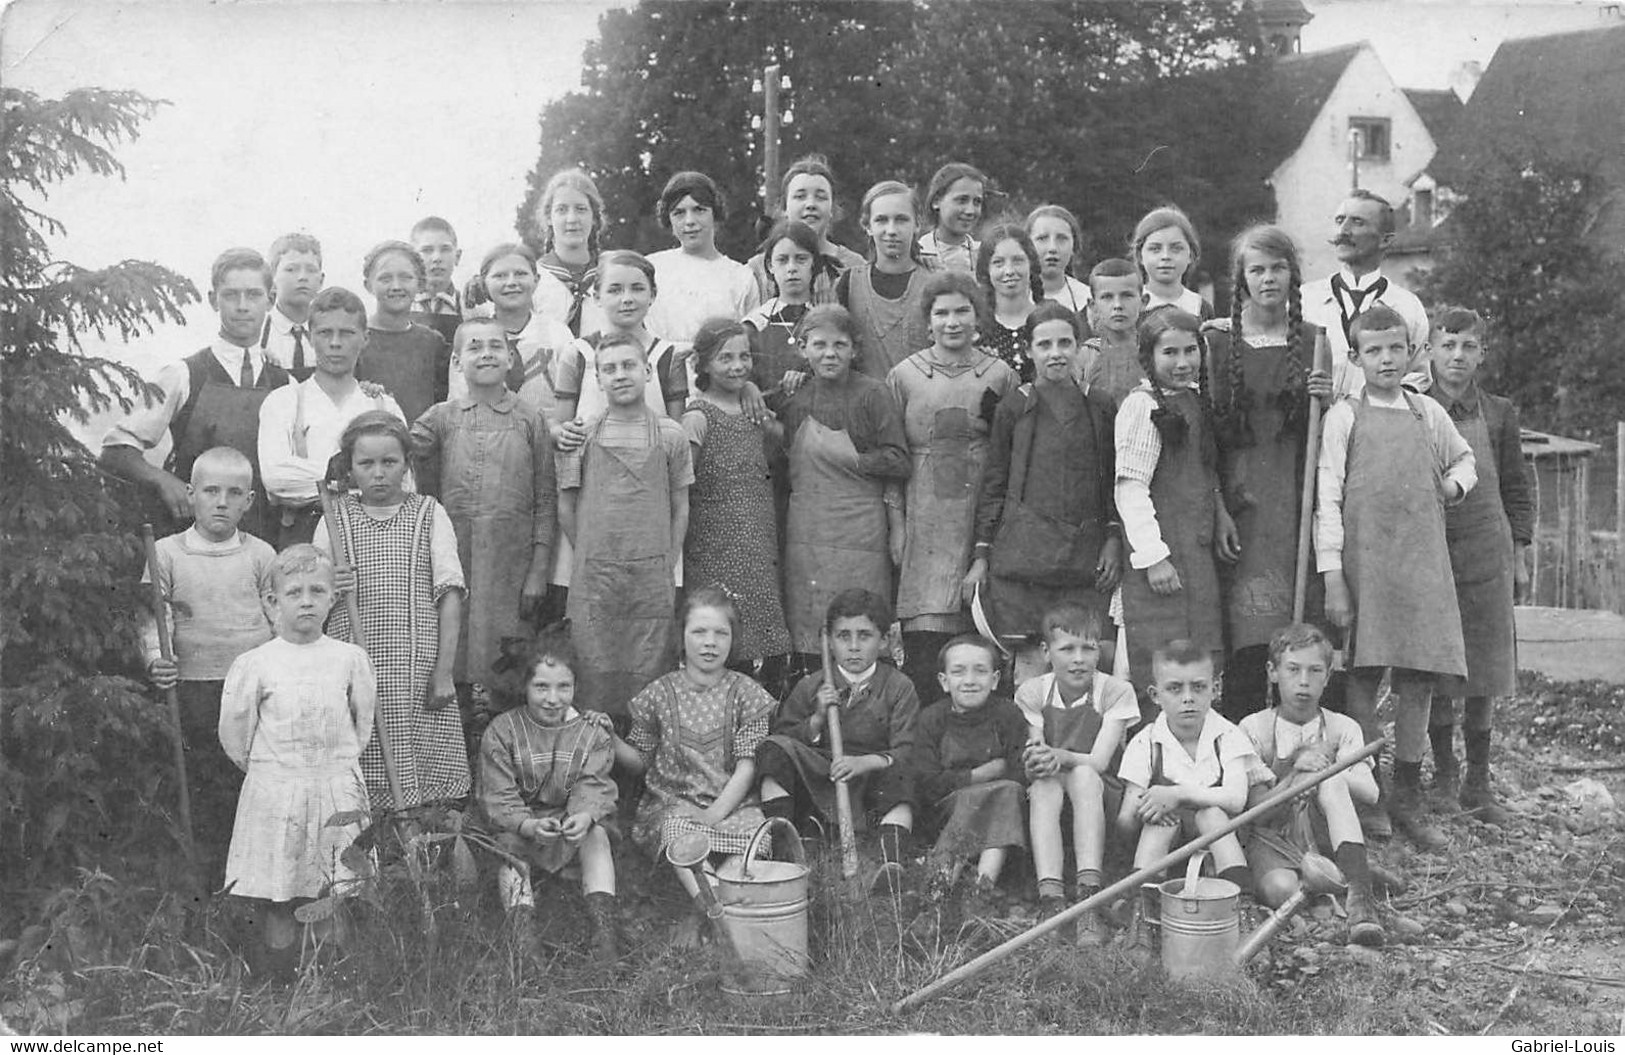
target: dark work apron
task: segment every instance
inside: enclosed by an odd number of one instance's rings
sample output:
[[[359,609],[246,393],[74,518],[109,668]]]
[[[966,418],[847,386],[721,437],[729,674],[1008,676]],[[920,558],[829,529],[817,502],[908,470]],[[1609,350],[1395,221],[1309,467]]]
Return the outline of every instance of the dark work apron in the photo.
[[[1445,510],[1446,534],[1461,620],[1468,675],[1466,679],[1442,679],[1437,689],[1450,696],[1487,697],[1512,694],[1516,688],[1516,638],[1514,620],[1513,541],[1510,525],[1501,500],[1497,462],[1481,400],[1474,415],[1455,424],[1475,455],[1478,481],[1462,502]]]

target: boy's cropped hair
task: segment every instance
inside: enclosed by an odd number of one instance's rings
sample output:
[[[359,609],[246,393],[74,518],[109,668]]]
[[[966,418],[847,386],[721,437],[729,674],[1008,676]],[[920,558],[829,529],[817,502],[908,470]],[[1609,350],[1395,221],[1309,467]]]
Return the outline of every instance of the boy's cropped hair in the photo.
[[[447,235],[455,242],[457,238],[455,230],[448,221],[438,216],[432,215],[419,220],[411,229],[410,233],[413,238],[424,232],[431,231],[441,232]]]
[[[636,349],[646,363],[648,359],[648,350],[644,345],[635,335],[627,333],[615,333],[601,336],[594,350],[595,360],[597,355],[607,350],[620,347],[628,347]]]
[[[475,329],[495,327],[506,334],[505,328],[493,316],[485,316],[466,320],[460,323],[453,334],[452,349],[460,351],[463,346],[466,333]]]
[[[252,481],[254,469],[248,457],[235,448],[224,446],[217,446],[208,449],[198,456],[193,463],[189,481],[195,484],[202,472],[212,471],[235,473]]]
[[[1051,606],[1042,614],[1040,625],[1043,640],[1047,642],[1053,633],[1058,630],[1086,640],[1099,641],[1102,627],[1099,613],[1074,602],[1064,601]]]
[[[1351,349],[1355,350],[1359,349],[1359,336],[1367,332],[1381,332],[1393,329],[1409,330],[1407,324],[1402,316],[1392,307],[1380,303],[1364,310],[1351,321],[1348,334]]]
[[[359,317],[364,328],[367,318],[367,310],[365,305],[357,295],[346,289],[334,286],[323,289],[313,298],[309,310],[312,317],[319,313],[342,311]]]
[[[265,258],[256,250],[246,247],[236,247],[223,251],[215,260],[211,269],[211,289],[218,290],[229,272],[239,270],[258,270],[263,276],[267,290],[271,289],[274,264],[268,264]]]
[[[893,620],[892,610],[885,599],[871,591],[861,588],[849,588],[836,594],[828,606],[826,617],[826,626],[832,633],[838,620],[865,617],[875,625],[882,635],[886,634]]]
[[[987,654],[994,669],[999,670],[1002,665],[1002,654],[992,640],[979,633],[968,633],[958,635],[949,640],[939,651],[937,664],[939,672],[946,670],[947,657],[953,649],[963,646],[971,646],[983,649]]]
[[[1441,332],[1454,334],[1469,333],[1482,334],[1486,326],[1486,321],[1480,313],[1473,309],[1455,305],[1447,305],[1436,309],[1430,319],[1430,332]]]
[[[1312,647],[1320,649],[1328,666],[1333,658],[1333,646],[1326,634],[1316,626],[1304,623],[1287,625],[1274,633],[1268,647],[1268,656],[1270,664],[1278,664],[1282,656],[1287,652]]]
[[[1142,277],[1138,268],[1134,263],[1124,258],[1107,258],[1098,262],[1088,273],[1087,280],[1093,290],[1094,280],[1102,278],[1133,278],[1137,281],[1141,281]]]
[[[295,232],[281,235],[272,243],[269,253],[269,265],[273,272],[278,267],[282,257],[291,252],[309,253],[315,255],[320,263],[322,256],[322,248],[320,243],[314,236],[301,232]]]
[[[1152,669],[1154,673],[1163,665],[1192,665],[1200,663],[1212,663],[1213,659],[1211,651],[1205,646],[1187,639],[1174,639],[1165,643],[1153,652],[1152,661]]]
[[[302,574],[320,574],[331,580],[334,572],[333,561],[313,544],[301,543],[291,546],[277,555],[270,568],[270,579],[273,590],[279,589],[281,584],[287,577]]]

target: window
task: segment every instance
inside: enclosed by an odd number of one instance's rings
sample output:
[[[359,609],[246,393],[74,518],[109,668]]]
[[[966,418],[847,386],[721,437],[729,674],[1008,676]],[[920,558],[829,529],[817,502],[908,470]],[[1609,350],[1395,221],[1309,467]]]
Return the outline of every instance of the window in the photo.
[[[1350,138],[1358,137],[1355,156],[1362,160],[1372,160],[1385,161],[1390,158],[1390,121],[1385,118],[1356,117],[1350,119]]]

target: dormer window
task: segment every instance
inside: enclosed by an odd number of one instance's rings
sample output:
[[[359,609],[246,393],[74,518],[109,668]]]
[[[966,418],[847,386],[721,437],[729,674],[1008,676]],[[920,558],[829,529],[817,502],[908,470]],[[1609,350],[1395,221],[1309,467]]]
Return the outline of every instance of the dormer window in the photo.
[[[1391,146],[1391,124],[1388,118],[1362,117],[1353,117],[1349,121],[1351,135],[1356,141],[1356,157],[1363,161],[1389,161]]]

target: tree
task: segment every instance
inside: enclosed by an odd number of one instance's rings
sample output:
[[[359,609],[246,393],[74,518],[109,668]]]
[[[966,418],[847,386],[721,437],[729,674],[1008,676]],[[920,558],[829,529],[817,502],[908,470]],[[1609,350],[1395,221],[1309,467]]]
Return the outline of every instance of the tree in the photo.
[[[130,260],[96,271],[53,259],[46,238],[63,233],[63,226],[28,202],[43,201],[52,186],[83,170],[103,176],[124,174],[109,147],[129,137],[163,104],[128,91],[78,90],[53,100],[7,87],[0,141],[0,400],[0,474],[7,494],[0,515],[5,570],[0,582],[0,743],[6,764],[0,778],[0,843],[26,866],[5,871],[11,882],[34,882],[71,864],[98,863],[105,848],[157,850],[151,836],[173,799],[147,759],[160,757],[166,719],[137,682],[118,673],[127,669],[143,612],[134,585],[140,575],[139,499],[130,488],[104,476],[91,453],[63,423],[153,394],[135,371],[117,362],[84,354],[80,334],[133,338],[162,321],[183,322],[182,307],[199,299],[192,282],[154,263]],[[20,907],[15,889],[0,900]]]
[[[535,245],[541,241],[532,216],[541,187],[555,170],[579,164],[592,173],[607,201],[609,244],[654,248],[670,240],[652,221],[653,204],[667,176],[684,168],[701,168],[741,199],[760,185],[759,142],[749,123],[761,104],[750,88],[768,62],[778,62],[793,84],[795,123],[783,129],[781,154],[787,161],[808,149],[825,153],[842,178],[844,205],[854,211],[863,188],[884,178],[902,178],[920,187],[937,166],[953,157],[981,164],[1006,192],[992,207],[1020,213],[1043,200],[1058,200],[1078,211],[1099,242],[1093,255],[1119,251],[1130,226],[1150,206],[1203,192],[1250,218],[1268,210],[1267,192],[1230,129],[1245,91],[1186,88],[1175,112],[1164,96],[1179,79],[1245,65],[1254,54],[1250,16],[1239,3],[1152,4],[1061,0],[1015,4],[990,0],[944,3],[849,0],[838,2],[645,2],[632,9],[607,12],[600,21],[600,39],[587,45],[582,89],[548,104],[541,117],[541,152],[519,211],[519,230]],[[752,251],[761,202],[740,199],[718,242],[736,256]],[[839,234],[853,242],[857,228],[850,218]]]
[[[1625,320],[1625,268],[1588,235],[1608,192],[1592,164],[1582,160],[1530,159],[1499,151],[1482,151],[1460,169],[1452,187],[1455,202],[1443,229],[1447,242],[1440,262],[1426,279],[1426,292],[1433,302],[1470,305],[1485,314],[1490,324],[1487,385],[1519,403],[1526,425],[1585,436],[1599,436],[1611,430],[1625,401],[1625,366],[1616,349]]]

